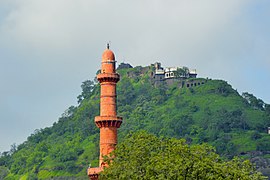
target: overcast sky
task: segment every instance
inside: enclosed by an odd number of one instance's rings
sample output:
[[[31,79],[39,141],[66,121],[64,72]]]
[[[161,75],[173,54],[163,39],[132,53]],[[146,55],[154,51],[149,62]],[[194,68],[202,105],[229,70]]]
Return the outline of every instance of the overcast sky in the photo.
[[[85,80],[94,78],[95,73],[100,66],[101,56],[107,42],[111,41],[111,48],[115,53],[118,62],[128,62],[134,66],[141,65],[148,65],[157,61],[161,62],[163,66],[187,66],[191,68],[196,68],[200,77],[208,77],[214,79],[223,79],[229,82],[239,93],[250,92],[267,103],[270,103],[270,0],[141,0],[38,0],[0,0],[0,123],[0,152],[9,150],[12,143],[21,144],[34,130],[51,126],[70,105],[77,105],[76,98],[81,93],[80,84]]]

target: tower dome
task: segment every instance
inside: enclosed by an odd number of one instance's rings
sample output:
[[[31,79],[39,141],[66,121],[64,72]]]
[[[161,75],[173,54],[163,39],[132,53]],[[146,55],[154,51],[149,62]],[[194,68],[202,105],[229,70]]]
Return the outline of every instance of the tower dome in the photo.
[[[112,52],[109,48],[109,44],[107,44],[107,49],[103,52],[102,57],[102,61],[113,60],[115,60],[115,56],[113,52],[113,50]]]

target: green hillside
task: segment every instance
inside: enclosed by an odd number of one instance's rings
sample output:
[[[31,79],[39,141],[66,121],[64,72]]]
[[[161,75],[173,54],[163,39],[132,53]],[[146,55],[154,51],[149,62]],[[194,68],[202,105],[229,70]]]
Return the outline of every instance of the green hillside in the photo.
[[[190,88],[179,88],[178,84],[167,85],[166,83],[155,86],[151,77],[152,67],[138,67],[127,69],[122,69],[118,71],[121,75],[121,80],[118,84],[118,115],[123,116],[124,122],[119,130],[119,142],[131,131],[145,130],[156,135],[161,136],[180,138],[184,137],[189,144],[197,144],[206,142],[214,146],[219,154],[224,158],[231,158],[237,155],[255,162],[267,173],[267,165],[260,165],[260,162],[269,161],[270,153],[270,137],[267,133],[267,129],[270,125],[270,105],[265,104],[262,100],[258,99],[251,94],[245,93],[241,97],[227,82],[220,80],[203,79],[206,84]],[[56,123],[49,127],[38,130],[31,134],[24,143],[12,148],[9,152],[2,152],[0,160],[0,179],[47,179],[61,177],[76,177],[76,179],[85,179],[88,165],[97,166],[99,151],[99,130],[94,123],[94,117],[99,114],[99,85],[89,80],[82,83],[82,92],[78,97],[78,107],[72,106],[66,110]]]

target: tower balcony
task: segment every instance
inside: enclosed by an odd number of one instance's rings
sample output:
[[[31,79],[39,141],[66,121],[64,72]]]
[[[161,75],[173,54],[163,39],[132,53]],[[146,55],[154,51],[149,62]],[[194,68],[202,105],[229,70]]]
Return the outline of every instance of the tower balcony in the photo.
[[[98,128],[105,127],[115,127],[119,128],[121,126],[122,122],[122,117],[116,116],[96,116],[95,118],[95,122]]]
[[[98,180],[99,173],[104,170],[103,169],[102,167],[97,167],[95,168],[88,168],[87,173],[90,179],[93,180]]]
[[[113,82],[117,83],[120,79],[120,75],[117,73],[101,73],[97,75],[97,78],[100,83],[105,82]]]

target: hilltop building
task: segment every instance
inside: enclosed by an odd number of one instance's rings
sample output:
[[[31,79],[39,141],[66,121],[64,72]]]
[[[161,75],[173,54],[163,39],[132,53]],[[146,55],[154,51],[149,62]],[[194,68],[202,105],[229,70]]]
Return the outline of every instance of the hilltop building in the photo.
[[[157,62],[153,65],[155,70],[154,71],[152,74],[152,78],[153,80],[155,85],[159,85],[163,83],[170,85],[176,82],[178,83],[179,87],[184,88],[182,87],[187,87],[187,88],[204,84],[206,82],[205,81],[201,79],[197,79],[197,74],[196,69],[188,69],[190,68],[184,66],[180,67],[169,67],[163,68],[159,62]]]
[[[182,66],[183,67],[169,67],[165,68],[161,67],[161,63],[157,62],[154,65],[155,69],[154,78],[157,80],[161,80],[173,78],[177,78],[177,77],[185,79],[186,78],[196,78],[197,76],[196,69],[190,69],[186,67]]]
[[[122,117],[117,116],[117,110],[116,112],[117,107],[116,100],[116,83],[120,80],[120,76],[115,70],[115,57],[114,53],[110,50],[108,45],[106,50],[102,53],[101,72],[97,75],[97,79],[100,83],[100,112],[100,116],[95,116],[95,123],[100,130],[100,148],[99,167],[94,168],[88,167],[88,175],[91,180],[97,180],[100,172],[102,171],[104,167],[109,166],[103,161],[103,156],[107,156],[114,150],[117,143],[117,130],[121,125],[122,121]]]

